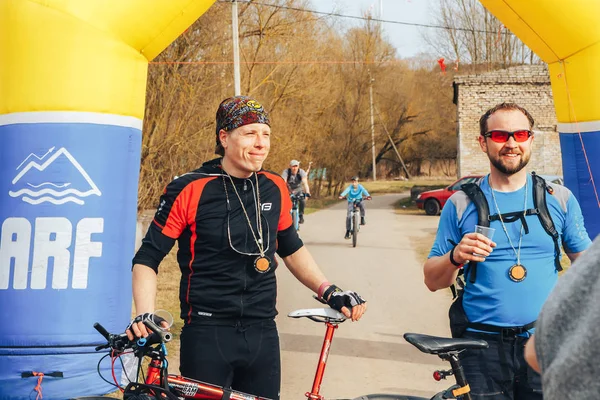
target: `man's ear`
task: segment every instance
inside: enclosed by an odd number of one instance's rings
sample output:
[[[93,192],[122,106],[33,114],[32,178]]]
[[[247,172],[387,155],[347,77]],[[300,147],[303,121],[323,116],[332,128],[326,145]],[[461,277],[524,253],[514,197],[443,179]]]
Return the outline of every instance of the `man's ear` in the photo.
[[[482,151],[485,153],[487,153],[487,144],[486,139],[484,136],[480,135],[478,137],[478,141]]]
[[[225,149],[227,148],[227,142],[228,136],[227,131],[226,131],[222,129],[219,132],[219,139],[222,147]]]

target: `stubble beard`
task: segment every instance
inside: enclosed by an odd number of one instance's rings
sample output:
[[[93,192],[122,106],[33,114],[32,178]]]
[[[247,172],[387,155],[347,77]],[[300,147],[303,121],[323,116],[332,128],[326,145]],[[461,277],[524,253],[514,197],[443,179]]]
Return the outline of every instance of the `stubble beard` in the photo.
[[[506,175],[512,175],[520,171],[527,166],[530,159],[530,154],[526,154],[522,153],[519,164],[513,167],[510,167],[504,164],[499,157],[494,159],[488,152],[488,157],[493,166],[497,169],[502,173]]]

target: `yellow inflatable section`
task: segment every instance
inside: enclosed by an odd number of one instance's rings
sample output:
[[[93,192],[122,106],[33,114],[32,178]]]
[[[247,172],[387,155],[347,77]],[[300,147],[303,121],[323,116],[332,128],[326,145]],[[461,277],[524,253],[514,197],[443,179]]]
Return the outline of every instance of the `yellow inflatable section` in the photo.
[[[600,0],[480,0],[482,4],[539,56],[544,61],[548,64],[560,137],[565,184],[571,189],[581,204],[587,230],[593,239],[600,231],[600,200],[596,180],[600,183],[600,160],[596,155],[600,148]]]
[[[153,59],[212,5],[214,0],[1,0],[0,8],[0,114],[31,111],[69,110],[106,113],[143,118],[148,61]]]
[[[600,1],[594,0],[481,0],[482,4],[501,21],[513,33],[525,43],[544,61],[549,65],[556,110],[559,122],[576,122],[600,120],[600,75],[599,71],[600,55]]]
[[[97,364],[102,355],[94,348],[106,341],[92,326],[99,321],[109,332],[120,333],[131,318],[131,260],[135,250],[135,231],[137,216],[137,194],[148,63],[206,11],[216,0],[0,0],[0,306],[0,320],[10,321],[0,335],[0,398],[30,400],[35,389],[50,399],[75,398],[112,392],[114,387],[99,378],[97,368],[105,378],[111,376],[110,363]],[[41,387],[37,381],[45,374]]]

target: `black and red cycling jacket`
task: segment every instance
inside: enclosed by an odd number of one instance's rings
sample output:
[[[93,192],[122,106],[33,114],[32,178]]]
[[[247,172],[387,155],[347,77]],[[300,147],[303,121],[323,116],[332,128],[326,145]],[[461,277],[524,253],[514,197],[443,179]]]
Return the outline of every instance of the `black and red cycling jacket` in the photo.
[[[293,226],[290,214],[291,202],[285,181],[277,174],[263,170],[247,179],[232,178],[238,194],[233,190],[231,179],[222,171],[220,158],[203,164],[201,168],[176,178],[167,186],[161,198],[157,211],[140,248],[133,259],[133,264],[141,264],[158,271],[158,265],[178,240],[177,259],[182,273],[180,287],[181,318],[187,323],[229,323],[236,320],[260,320],[276,317],[276,250],[280,257],[291,255],[304,245]],[[258,272],[253,265],[260,252],[248,223],[249,219],[257,239],[256,177],[258,181],[265,255],[271,260],[271,269],[265,273]],[[247,213],[247,218],[240,205],[240,197]]]

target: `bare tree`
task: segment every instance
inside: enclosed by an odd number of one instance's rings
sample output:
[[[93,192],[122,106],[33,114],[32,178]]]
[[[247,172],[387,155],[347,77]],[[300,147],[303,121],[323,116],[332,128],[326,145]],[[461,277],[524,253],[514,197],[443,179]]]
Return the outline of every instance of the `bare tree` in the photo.
[[[531,50],[514,35],[510,32],[477,0],[439,0],[439,9],[435,20],[437,24],[447,28],[428,32],[424,37],[437,54],[450,60],[460,60],[460,64],[486,65],[488,69],[506,68],[512,65],[536,62],[540,62]]]

